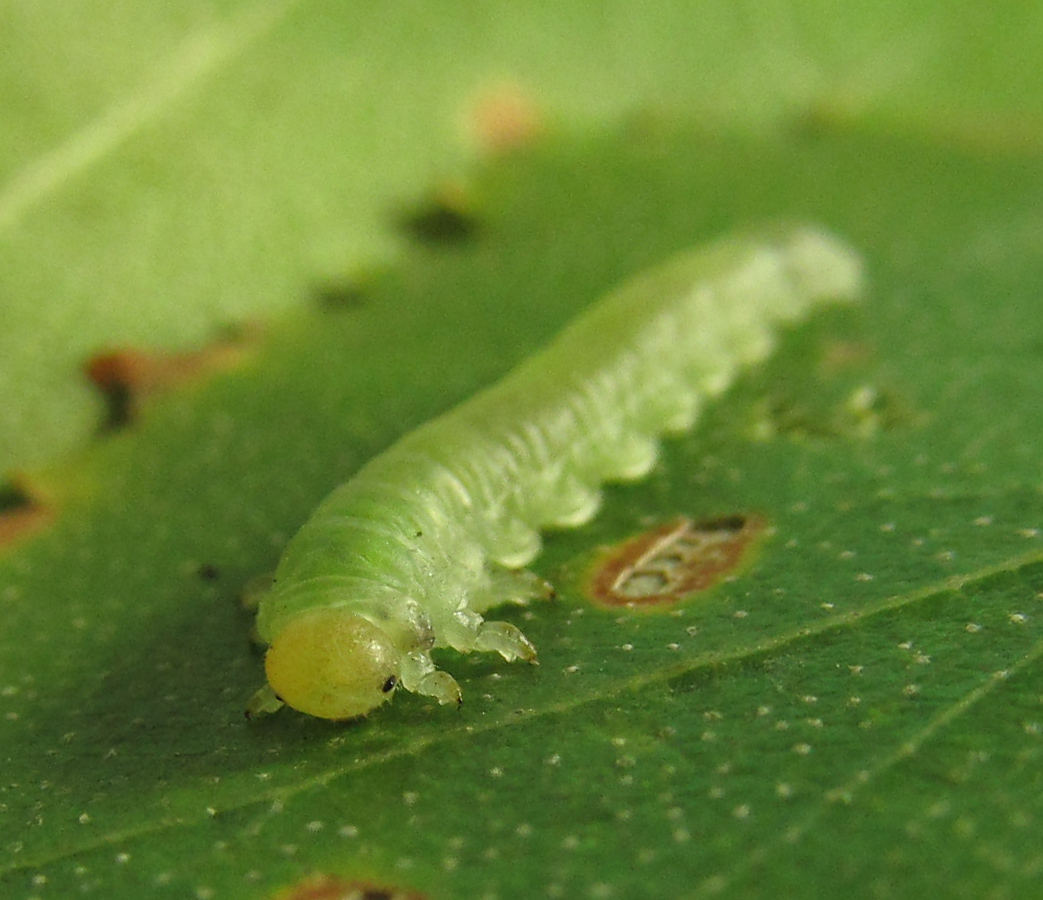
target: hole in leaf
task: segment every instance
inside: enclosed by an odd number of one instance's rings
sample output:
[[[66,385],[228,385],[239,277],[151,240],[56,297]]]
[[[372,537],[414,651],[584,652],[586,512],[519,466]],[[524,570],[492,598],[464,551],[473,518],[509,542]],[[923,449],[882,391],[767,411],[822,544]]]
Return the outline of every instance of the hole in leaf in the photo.
[[[731,515],[696,521],[686,518],[674,520],[614,546],[602,556],[589,581],[589,594],[597,605],[613,608],[624,607],[646,609],[669,607],[696,592],[707,590],[734,573],[745,563],[749,548],[764,531],[764,522],[757,516]]]

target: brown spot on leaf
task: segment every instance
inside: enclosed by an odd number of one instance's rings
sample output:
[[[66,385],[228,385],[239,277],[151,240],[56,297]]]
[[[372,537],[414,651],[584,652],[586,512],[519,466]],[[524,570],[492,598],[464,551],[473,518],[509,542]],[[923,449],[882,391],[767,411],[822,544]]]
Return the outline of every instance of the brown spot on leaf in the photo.
[[[530,145],[540,138],[545,129],[543,118],[535,101],[518,84],[502,83],[482,92],[468,105],[467,122],[468,129],[481,150],[491,154],[501,154]]]
[[[602,557],[589,582],[590,595],[597,605],[613,608],[651,609],[673,605],[691,594],[709,589],[741,567],[751,545],[764,530],[764,522],[756,516],[733,515],[696,521],[681,518],[655,528],[611,548]]]
[[[322,309],[330,311],[344,311],[357,309],[364,306],[367,296],[365,288],[358,282],[345,280],[341,281],[330,280],[317,285],[312,290],[313,296]]]
[[[52,521],[53,515],[51,508],[33,497],[29,492],[14,484],[9,484],[0,488],[0,549],[6,548],[36,533]]]
[[[859,366],[864,366],[871,361],[873,353],[869,345],[859,341],[847,340],[832,340],[824,345],[820,363],[820,367],[825,374],[830,374]]]
[[[427,895],[406,887],[379,884],[360,880],[348,880],[335,876],[320,875],[312,877],[279,892],[272,900],[427,900]]]
[[[221,578],[221,570],[217,565],[210,563],[204,563],[199,566],[197,573],[200,578],[205,581],[215,581]]]
[[[459,244],[472,239],[478,230],[479,222],[472,209],[467,193],[459,185],[449,184],[400,218],[402,226],[411,237],[422,243],[430,245]]]
[[[219,340],[200,350],[178,353],[168,353],[130,348],[116,348],[97,353],[85,363],[84,372],[93,384],[100,389],[106,402],[107,414],[102,426],[102,431],[112,431],[126,426],[136,418],[144,401],[150,397],[203,376],[233,368],[244,359],[252,334],[238,334]]]

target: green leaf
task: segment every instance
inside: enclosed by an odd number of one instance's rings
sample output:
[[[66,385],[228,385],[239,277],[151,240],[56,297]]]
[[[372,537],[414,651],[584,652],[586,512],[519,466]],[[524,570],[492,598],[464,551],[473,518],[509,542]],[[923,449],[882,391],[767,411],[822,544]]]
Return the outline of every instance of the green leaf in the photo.
[[[356,15],[299,4],[263,21],[246,6],[211,12],[236,46],[149,129],[130,135],[4,233],[4,297],[25,297],[21,334],[40,334],[45,282],[64,300],[70,361],[99,344],[203,338],[215,320],[268,309],[268,322],[218,374],[142,404],[131,425],[62,467],[29,476],[51,524],[0,559],[0,740],[4,761],[0,884],[11,897],[265,897],[318,876],[414,890],[432,897],[1034,896],[1038,879],[1043,703],[1038,373],[1043,339],[1037,308],[1043,276],[1038,145],[999,128],[986,135],[929,115],[961,103],[971,110],[1003,74],[993,55],[945,88],[972,36],[973,7],[887,24],[826,22],[810,5],[751,11],[728,44],[707,41],[706,75],[667,89],[698,54],[667,8],[608,79],[596,63],[628,42],[597,23],[575,38],[562,24],[537,35],[508,20],[477,53],[503,60],[507,39],[549,59],[539,92],[596,120],[665,92],[676,112],[636,114],[617,127],[591,126],[472,168],[451,208],[434,206],[394,229],[432,186],[418,120],[397,152],[379,153],[389,114],[373,115],[336,165],[324,163],[358,122],[334,121],[322,142],[300,124],[330,119],[339,79],[355,66],[370,96],[405,114],[450,82],[423,77],[423,57],[489,33],[493,16]],[[767,218],[809,218],[836,230],[864,252],[871,284],[859,309],[828,311],[786,336],[776,356],[716,403],[694,433],[670,444],[651,479],[610,489],[604,513],[588,527],[550,535],[538,568],[559,590],[554,601],[507,613],[540,648],[539,668],[447,653],[440,661],[463,685],[465,706],[448,711],[406,694],[365,722],[327,724],[288,712],[247,724],[241,709],[263,674],[238,597],[249,579],[272,569],[280,548],[324,494],[399,435],[509,370],[606,289],[676,250]],[[662,615],[595,609],[585,592],[598,552],[663,520],[757,514],[772,531],[737,578]],[[830,45],[855,97],[885,80],[881,69],[853,64],[906,46],[914,80],[885,90],[892,112],[940,94],[936,107],[893,128],[886,117],[780,116],[796,97],[827,99],[814,80],[788,94],[780,70],[799,82],[801,54],[828,69]],[[178,28],[128,7],[118,24],[149,19],[140,44],[101,66],[76,114],[55,112],[57,133],[97,120]],[[182,194],[174,171],[193,171],[172,135],[239,154],[276,120],[275,135],[312,135],[312,147],[273,140],[262,152],[284,164],[239,195],[227,161]],[[73,429],[54,388],[37,383],[31,405],[56,418],[20,430],[35,440]],[[18,120],[36,145],[5,141],[2,158],[20,171],[46,147],[44,123]],[[761,110],[727,116],[723,85],[747,82],[765,96]],[[106,286],[119,326],[88,320],[78,300]],[[154,238],[117,212],[179,209]],[[404,27],[442,29],[400,70]],[[243,83],[273,86],[270,116],[244,101]],[[771,23],[798,21],[814,49],[800,52]],[[734,125],[778,123],[763,131],[691,124],[710,108]],[[1024,96],[996,99],[996,110],[1038,103],[1029,78]],[[251,299],[194,308],[185,299],[206,294]],[[60,62],[34,76],[59,98]],[[460,63],[456,90],[443,112],[475,87]],[[164,175],[153,206],[141,195],[150,171]],[[725,29],[725,13],[707,6],[705,33]],[[32,247],[70,265],[32,268]],[[1016,59],[1030,26],[1004,38]],[[168,238],[181,232],[197,252],[180,255]],[[394,264],[357,266],[396,246]],[[610,23],[644,21],[620,3]],[[213,208],[200,203],[208,188],[222,187]],[[344,192],[323,208],[322,190]],[[717,74],[731,47],[735,67]]]

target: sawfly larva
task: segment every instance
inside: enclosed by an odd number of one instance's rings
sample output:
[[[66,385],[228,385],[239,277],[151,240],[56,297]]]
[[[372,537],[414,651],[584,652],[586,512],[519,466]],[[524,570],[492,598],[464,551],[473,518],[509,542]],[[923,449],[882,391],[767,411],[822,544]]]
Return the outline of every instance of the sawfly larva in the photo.
[[[523,568],[541,551],[540,529],[572,527],[587,522],[600,507],[602,483],[637,479],[647,474],[657,459],[659,436],[691,429],[705,401],[727,388],[739,369],[762,360],[772,349],[775,329],[804,315],[819,303],[854,299],[862,277],[859,256],[839,239],[813,226],[796,226],[729,237],[684,254],[629,281],[577,317],[555,340],[491,387],[403,437],[333,492],[289,543],[258,611],[257,632],[268,645],[265,663],[268,684],[252,697],[248,712],[257,716],[286,704],[312,716],[344,720],[365,715],[389,699],[398,687],[453,704],[462,698],[457,681],[431,661],[432,647],[449,647],[459,652],[496,651],[507,660],[536,660],[536,649],[516,626],[482,617],[491,607],[533,600],[544,584]]]

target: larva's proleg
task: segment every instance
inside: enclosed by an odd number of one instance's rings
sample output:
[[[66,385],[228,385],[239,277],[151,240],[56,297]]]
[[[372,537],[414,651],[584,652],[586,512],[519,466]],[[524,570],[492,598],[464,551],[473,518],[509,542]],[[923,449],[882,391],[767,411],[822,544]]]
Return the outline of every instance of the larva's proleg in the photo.
[[[580,315],[544,350],[525,361],[501,381],[401,439],[332,493],[287,546],[270,591],[260,602],[256,630],[269,645],[265,667],[269,684],[251,700],[250,712],[265,713],[283,702],[310,715],[339,720],[365,715],[391,697],[397,686],[452,704],[462,697],[455,679],[435,667],[429,652],[435,647],[498,652],[506,659],[535,660],[536,649],[515,626],[482,618],[487,609],[506,602],[524,603],[543,591],[537,578],[521,571],[539,552],[541,528],[579,526],[597,513],[604,481],[642,478],[655,463],[660,435],[692,427],[706,399],[726,389],[740,368],[756,363],[770,353],[777,328],[825,302],[851,300],[859,290],[862,269],[857,254],[835,237],[808,225],[728,238],[683,255],[633,279]]]

